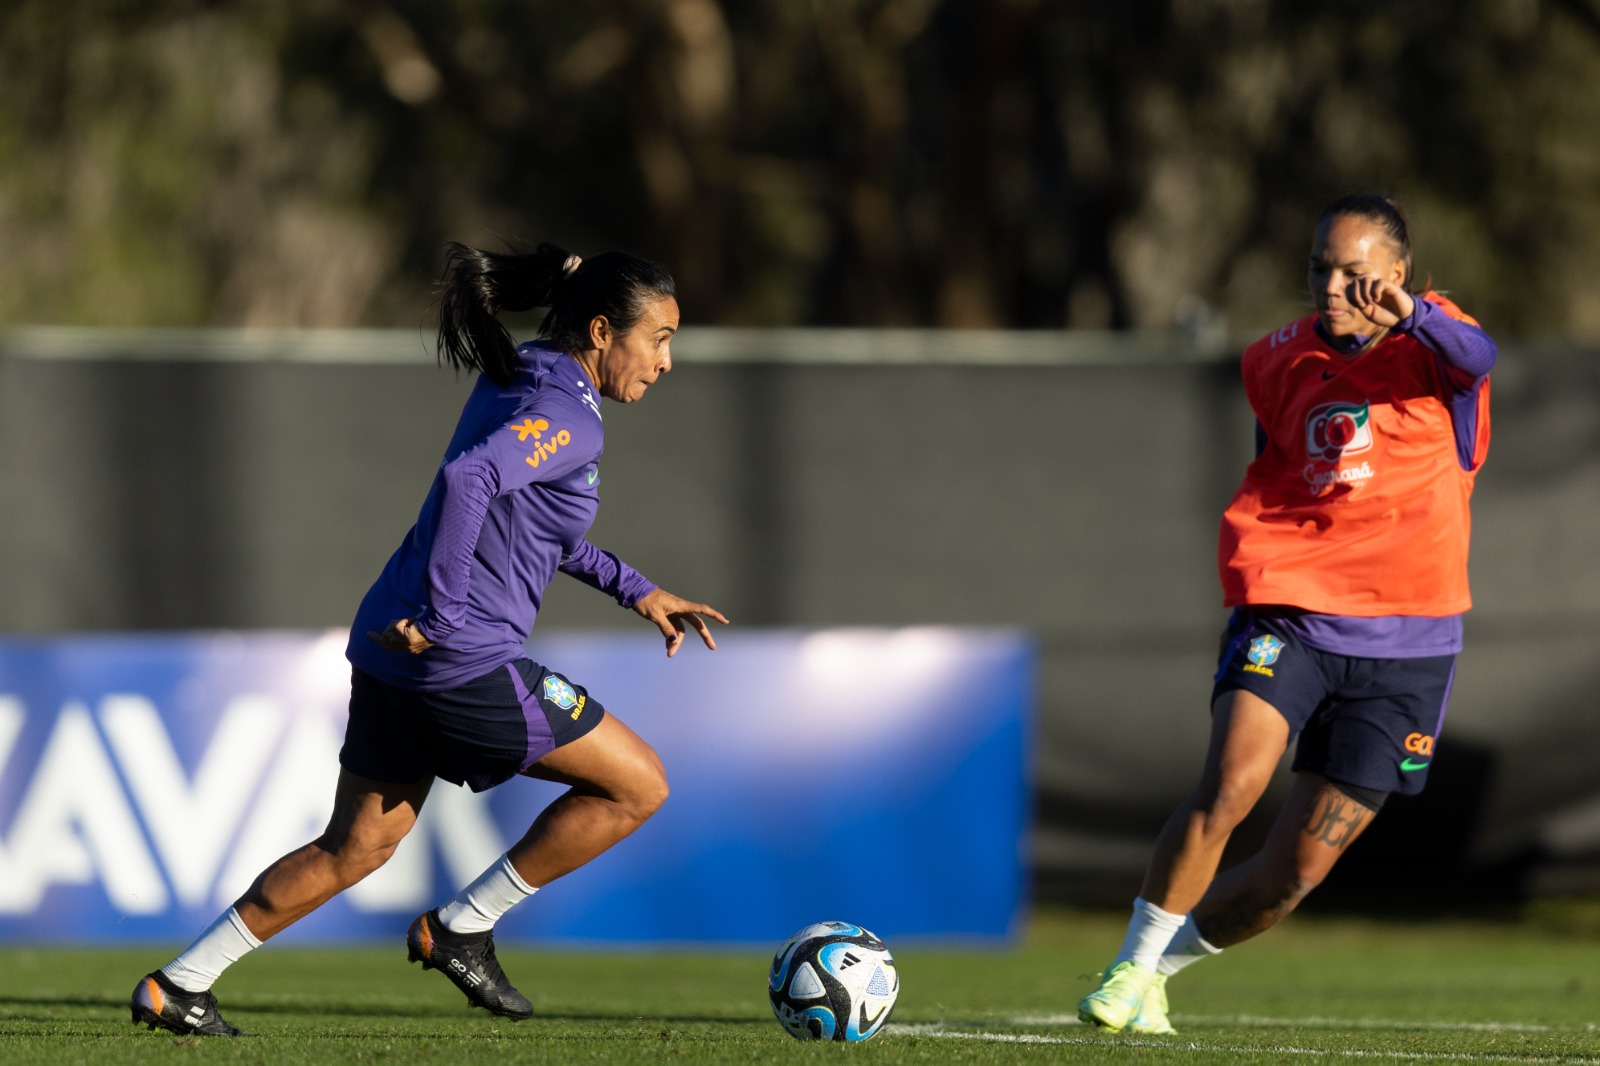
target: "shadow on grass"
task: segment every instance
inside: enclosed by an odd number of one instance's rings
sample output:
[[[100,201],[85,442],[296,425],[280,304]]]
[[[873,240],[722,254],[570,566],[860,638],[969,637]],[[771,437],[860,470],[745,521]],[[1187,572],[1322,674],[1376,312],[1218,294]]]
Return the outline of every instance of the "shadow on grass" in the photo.
[[[336,1003],[280,1000],[272,1001],[242,999],[220,1004],[226,1015],[262,1015],[316,1017],[348,1016],[413,1020],[430,1019],[460,1020],[464,1017],[477,1017],[489,1021],[500,1021],[492,1015],[468,1008],[469,1015],[457,1008],[443,1009],[430,1005],[387,1003]],[[770,1019],[763,1017],[617,1011],[536,1011],[531,1021],[593,1022],[712,1023],[744,1025],[771,1024]],[[98,996],[52,996],[48,997],[0,996],[0,1008],[11,1022],[60,1022],[59,1014],[22,1014],[26,1008],[78,1008],[127,1012],[127,999]],[[7,1031],[0,1027],[0,1036]]]

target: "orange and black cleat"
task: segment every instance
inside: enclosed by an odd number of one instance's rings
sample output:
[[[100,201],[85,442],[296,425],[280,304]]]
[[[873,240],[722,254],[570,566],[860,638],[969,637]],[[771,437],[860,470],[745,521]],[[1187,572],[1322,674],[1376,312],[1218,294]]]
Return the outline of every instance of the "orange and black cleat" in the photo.
[[[413,921],[407,934],[408,961],[422,963],[424,969],[437,969],[452,981],[466,996],[470,1005],[513,1020],[525,1020],[533,1015],[531,1003],[510,983],[496,959],[492,931],[474,934],[453,934],[440,922],[437,909],[421,915]]]
[[[218,1012],[215,998],[211,991],[189,992],[177,987],[159,970],[142,977],[131,996],[130,1005],[133,1024],[145,1023],[151,1031],[159,1028],[183,1035],[238,1037],[241,1032],[222,1018]]]

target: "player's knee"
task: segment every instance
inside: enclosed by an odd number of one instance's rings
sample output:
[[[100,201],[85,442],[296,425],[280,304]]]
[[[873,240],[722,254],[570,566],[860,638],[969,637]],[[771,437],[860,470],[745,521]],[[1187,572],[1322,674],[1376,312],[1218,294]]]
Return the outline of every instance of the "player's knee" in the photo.
[[[344,881],[353,884],[383,866],[394,853],[403,838],[388,834],[366,833],[357,831],[346,833],[336,839],[325,839],[324,847],[332,855]]]
[[[381,868],[393,854],[399,844],[395,843],[367,848],[347,859],[346,863],[348,872],[352,875],[354,880],[359,880]]]
[[[630,786],[627,805],[633,817],[641,823],[653,815],[667,799],[670,792],[664,769],[658,763],[640,773],[637,778]]]
[[[624,779],[610,788],[612,800],[636,825],[641,824],[654,814],[666,800],[669,790],[664,768],[654,750],[645,745],[629,765]]]
[[[1196,809],[1203,817],[1204,830],[1208,833],[1231,832],[1250,812],[1259,797],[1260,790],[1250,782],[1230,777],[1222,777],[1197,797]]]

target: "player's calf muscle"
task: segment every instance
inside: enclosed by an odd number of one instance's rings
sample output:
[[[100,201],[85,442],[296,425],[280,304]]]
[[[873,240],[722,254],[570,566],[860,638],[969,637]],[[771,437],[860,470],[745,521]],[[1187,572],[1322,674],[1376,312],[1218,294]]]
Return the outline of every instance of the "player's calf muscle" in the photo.
[[[1203,906],[1195,911],[1195,921],[1207,941],[1219,948],[1229,947],[1254,937],[1274,926],[1294,910],[1314,886],[1298,880],[1288,880],[1252,885],[1235,897],[1212,906]]]

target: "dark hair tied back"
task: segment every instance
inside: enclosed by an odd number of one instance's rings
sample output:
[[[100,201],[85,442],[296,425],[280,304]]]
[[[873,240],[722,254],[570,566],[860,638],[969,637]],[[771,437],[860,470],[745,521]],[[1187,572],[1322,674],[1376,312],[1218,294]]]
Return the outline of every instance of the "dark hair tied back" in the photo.
[[[554,244],[542,243],[532,252],[492,253],[449,242],[440,287],[439,359],[457,369],[476,370],[500,386],[510,385],[517,368],[515,342],[497,316],[501,310],[514,312],[549,307],[538,334],[571,355],[589,349],[589,326],[596,317],[605,317],[614,333],[625,334],[636,326],[652,302],[677,295],[672,277],[658,265],[628,253],[608,252],[585,260]]]
[[[1404,287],[1408,290],[1413,290],[1413,250],[1407,222],[1402,208],[1393,198],[1379,194],[1363,193],[1342,196],[1327,206],[1318,218],[1318,225],[1335,218],[1352,216],[1376,224],[1398,248],[1397,256],[1405,265]]]

